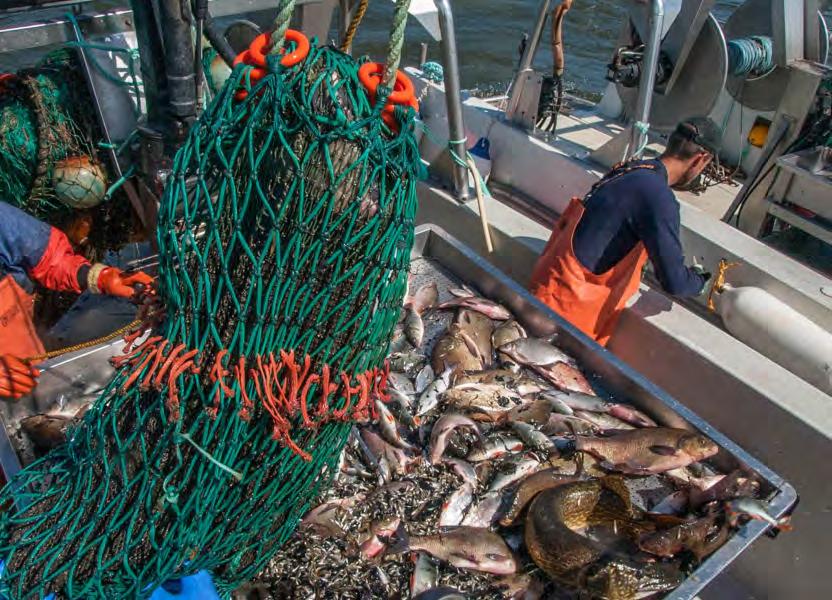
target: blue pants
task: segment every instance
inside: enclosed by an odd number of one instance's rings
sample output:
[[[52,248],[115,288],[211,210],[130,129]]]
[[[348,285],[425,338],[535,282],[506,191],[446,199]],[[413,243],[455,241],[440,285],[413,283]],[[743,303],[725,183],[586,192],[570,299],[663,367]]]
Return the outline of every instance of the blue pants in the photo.
[[[159,588],[151,595],[150,600],[219,600],[219,596],[214,587],[210,574],[205,571],[201,571],[194,575],[182,578],[182,579],[169,581]],[[54,600],[54,596],[50,594],[43,600]],[[3,561],[0,561],[0,574],[4,565]],[[0,584],[3,580],[0,576]]]

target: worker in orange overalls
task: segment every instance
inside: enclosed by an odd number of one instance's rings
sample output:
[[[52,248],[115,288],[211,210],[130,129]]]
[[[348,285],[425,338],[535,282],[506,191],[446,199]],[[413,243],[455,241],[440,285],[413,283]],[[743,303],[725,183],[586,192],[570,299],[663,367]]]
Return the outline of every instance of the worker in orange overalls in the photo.
[[[42,354],[44,349],[32,321],[33,298],[24,289],[34,281],[51,290],[80,293],[87,289],[92,292],[127,298],[133,298],[138,284],[149,285],[153,279],[142,272],[126,273],[116,268],[98,264],[91,265],[85,258],[75,253],[63,232],[36,219],[0,200],[0,397],[20,398],[34,390],[39,371],[25,359]]]
[[[699,265],[685,266],[680,236],[680,207],[671,188],[684,188],[694,181],[720,150],[721,132],[709,118],[693,118],[680,124],[669,137],[665,151],[658,159],[634,161],[617,166],[596,184],[583,199],[574,198],[555,226],[548,242],[532,273],[530,292],[600,344],[606,345],[627,302],[638,290],[643,266],[649,257],[662,289],[675,296],[695,296],[702,293],[710,276]]]

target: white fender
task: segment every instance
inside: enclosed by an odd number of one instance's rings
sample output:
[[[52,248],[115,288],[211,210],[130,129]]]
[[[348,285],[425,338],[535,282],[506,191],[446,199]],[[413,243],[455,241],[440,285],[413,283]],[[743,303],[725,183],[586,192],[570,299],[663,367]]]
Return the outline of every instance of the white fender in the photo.
[[[721,292],[714,294],[716,312],[720,315],[727,330],[736,338],[828,394],[832,395],[832,334],[762,289],[755,287],[735,287],[725,284]]]

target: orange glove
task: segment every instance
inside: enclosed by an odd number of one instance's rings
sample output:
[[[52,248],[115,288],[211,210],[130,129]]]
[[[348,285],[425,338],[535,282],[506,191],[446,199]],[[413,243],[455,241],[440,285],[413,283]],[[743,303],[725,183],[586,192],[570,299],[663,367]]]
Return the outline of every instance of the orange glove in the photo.
[[[126,273],[117,268],[96,264],[91,267],[88,277],[88,289],[94,293],[98,293],[130,299],[137,297],[141,289],[135,286],[143,286],[147,289],[155,279],[140,271]]]
[[[36,385],[36,379],[40,374],[39,370],[25,363],[20,359],[12,355],[4,354],[0,356],[0,397],[4,397],[18,399],[32,391]]]

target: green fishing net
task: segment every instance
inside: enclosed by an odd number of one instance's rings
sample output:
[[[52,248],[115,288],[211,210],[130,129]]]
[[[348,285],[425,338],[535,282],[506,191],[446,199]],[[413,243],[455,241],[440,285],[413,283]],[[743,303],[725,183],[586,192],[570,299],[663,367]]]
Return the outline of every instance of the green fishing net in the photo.
[[[90,109],[91,103],[74,49],[65,48],[50,53],[33,68],[22,70],[0,83],[0,198],[49,223],[56,224],[72,209],[58,200],[53,179],[56,164],[66,175],[77,171],[78,161],[95,161],[95,153],[92,141],[95,137],[94,116]],[[92,174],[96,176],[59,182],[60,191],[71,196],[85,193],[88,186],[103,186],[106,176],[100,168],[93,167]]]
[[[0,515],[0,555],[7,560],[0,582],[9,598],[39,598],[50,592],[61,598],[124,598],[145,596],[167,579],[209,569],[222,595],[255,575],[290,534],[322,486],[330,480],[353,419],[372,409],[372,397],[383,396],[384,359],[405,293],[416,206],[416,183],[421,171],[411,108],[396,109],[401,131],[390,130],[380,117],[385,93],[380,87],[375,108],[358,78],[358,61],[332,48],[316,48],[301,64],[286,69],[270,56],[268,73],[241,102],[233,99],[239,88],[248,85],[250,71],[240,65],[207,109],[176,156],[159,212],[160,293],[166,311],[163,323],[124,357],[111,383],[69,435],[69,443],[25,469],[3,490],[0,503],[16,502],[18,508]]]

